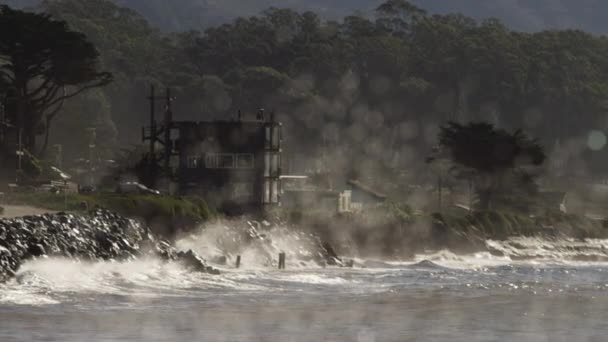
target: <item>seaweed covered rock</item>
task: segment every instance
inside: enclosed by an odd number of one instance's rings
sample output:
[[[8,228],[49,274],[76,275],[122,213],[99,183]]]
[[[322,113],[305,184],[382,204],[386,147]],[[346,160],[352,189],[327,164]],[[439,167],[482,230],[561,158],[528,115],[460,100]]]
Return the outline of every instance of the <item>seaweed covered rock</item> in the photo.
[[[31,258],[47,256],[58,256],[92,261],[105,260],[127,260],[136,258],[144,254],[155,255],[167,260],[180,261],[197,271],[215,273],[219,272],[208,267],[203,259],[190,251],[183,255],[166,241],[156,239],[148,233],[146,228],[136,221],[124,217],[109,211],[99,209],[86,216],[63,213],[42,215],[0,220],[0,282],[5,281],[15,274],[23,261]]]

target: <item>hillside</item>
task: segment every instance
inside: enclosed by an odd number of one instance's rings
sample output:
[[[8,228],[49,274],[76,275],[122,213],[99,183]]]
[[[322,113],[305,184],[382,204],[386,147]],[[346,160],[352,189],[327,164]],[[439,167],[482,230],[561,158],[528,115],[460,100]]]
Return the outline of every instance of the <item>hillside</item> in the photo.
[[[175,120],[233,119],[239,111],[249,116],[260,108],[270,108],[283,123],[286,151],[304,160],[302,165],[316,165],[321,158],[331,160],[336,173],[364,179],[400,179],[401,183],[434,181],[426,163],[428,153],[436,143],[437,127],[447,121],[486,121],[508,130],[523,129],[542,143],[555,164],[556,177],[573,173],[604,177],[608,167],[605,144],[588,144],[596,137],[604,138],[608,128],[605,117],[608,94],[608,62],[604,57],[608,48],[607,39],[578,31],[544,31],[532,34],[514,32],[498,20],[480,22],[458,15],[409,17],[411,10],[379,13],[379,22],[363,17],[347,17],[337,22],[326,22],[318,19],[328,13],[300,13],[288,10],[272,10],[256,17],[246,17],[225,25],[212,27],[204,33],[164,34],[134,10],[125,10],[109,0],[53,0],[40,7],[54,17],[67,21],[71,27],[84,33],[99,50],[101,65],[114,76],[114,82],[105,88],[67,102],[51,131],[49,143],[65,145],[64,158],[76,161],[87,153],[90,123],[95,122],[97,145],[104,148],[103,154],[132,166],[135,160],[121,149],[141,143],[141,125],[148,121],[147,93],[151,83],[159,89],[169,86],[177,100],[173,107]],[[138,2],[152,8],[162,2]],[[179,10],[183,7],[171,6],[163,11]],[[208,10],[217,4],[206,3]]]
[[[117,4],[135,9],[161,28],[176,31],[204,28],[227,22],[236,17],[254,15],[269,7],[288,7],[304,10],[312,10],[328,18],[336,18],[356,12],[369,13],[382,1],[376,0],[222,0],[114,0]],[[531,31],[553,28],[576,28],[595,33],[608,33],[608,3],[601,0],[581,0],[577,1],[565,0],[412,0],[411,2],[431,13],[451,13],[458,12],[477,19],[495,17],[500,19],[513,29]],[[5,3],[17,7],[29,7],[35,5],[40,0],[0,0],[0,3]]]

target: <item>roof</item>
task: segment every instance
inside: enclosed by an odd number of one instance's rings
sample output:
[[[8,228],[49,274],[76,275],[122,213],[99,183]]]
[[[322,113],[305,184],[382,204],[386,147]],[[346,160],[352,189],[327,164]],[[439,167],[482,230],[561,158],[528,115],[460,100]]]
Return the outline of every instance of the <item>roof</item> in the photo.
[[[67,180],[71,179],[71,176],[63,171],[56,167],[52,166],[51,168],[53,172],[54,172],[63,180]]]
[[[379,199],[385,200],[388,197],[384,194],[380,192],[375,190],[371,187],[363,183],[358,180],[348,180],[347,184],[352,186]]]

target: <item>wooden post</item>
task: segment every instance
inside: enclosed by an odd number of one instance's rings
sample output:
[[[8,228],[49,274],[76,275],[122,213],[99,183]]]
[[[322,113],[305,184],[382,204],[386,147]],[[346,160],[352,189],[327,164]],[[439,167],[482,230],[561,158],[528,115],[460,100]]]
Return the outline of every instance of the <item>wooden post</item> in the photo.
[[[285,258],[286,256],[284,252],[280,252],[282,253],[279,253],[279,259],[278,268],[281,269],[285,269]]]
[[[236,258],[236,262],[235,267],[238,269],[240,266],[241,261],[241,257],[239,254]]]

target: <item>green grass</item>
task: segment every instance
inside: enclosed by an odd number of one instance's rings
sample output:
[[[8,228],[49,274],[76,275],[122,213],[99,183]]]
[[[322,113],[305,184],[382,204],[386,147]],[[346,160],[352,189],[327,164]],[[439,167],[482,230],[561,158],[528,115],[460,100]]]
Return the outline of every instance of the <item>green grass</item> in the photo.
[[[111,193],[76,194],[55,194],[48,192],[16,192],[5,195],[4,202],[8,204],[33,206],[55,211],[85,212],[82,203],[86,202],[88,209],[99,207],[108,209],[129,217],[140,218],[146,221],[157,218],[164,218],[171,219],[176,218],[194,221],[205,221],[216,215],[207,205],[204,199],[195,196],[183,197],[156,195],[123,194]]]
[[[489,211],[487,212],[476,212],[470,215],[463,216],[443,215],[435,214],[436,218],[444,225],[457,232],[468,232],[473,227],[477,228],[484,236],[491,238],[505,238],[511,236],[526,236],[543,235],[552,232],[558,234],[562,234],[566,236],[584,238],[603,238],[608,236],[608,229],[603,227],[602,222],[591,220],[581,215],[552,214],[533,218],[526,215],[514,213],[497,211]]]

